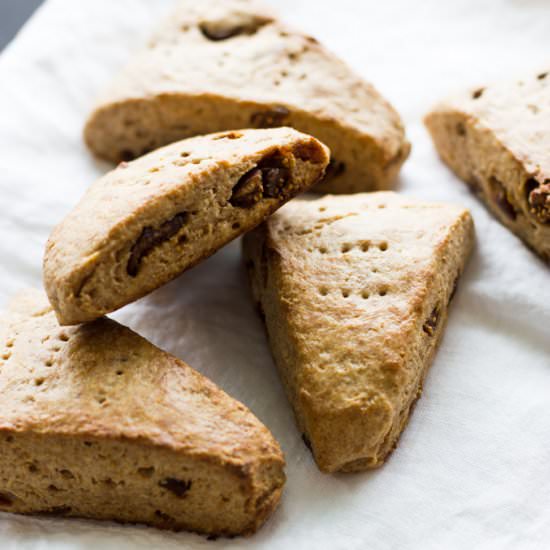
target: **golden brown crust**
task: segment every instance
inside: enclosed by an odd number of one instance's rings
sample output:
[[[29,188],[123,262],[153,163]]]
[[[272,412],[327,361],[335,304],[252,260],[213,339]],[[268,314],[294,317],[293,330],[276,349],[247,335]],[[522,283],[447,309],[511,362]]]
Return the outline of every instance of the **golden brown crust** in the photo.
[[[542,71],[517,82],[503,83],[467,91],[441,103],[426,117],[425,121],[440,157],[460,178],[464,180],[499,221],[519,237],[546,261],[550,261],[550,163],[548,153],[550,142],[550,73]]]
[[[128,329],[108,319],[65,329],[59,326],[43,295],[33,292],[18,298],[13,309],[0,318],[0,387],[5,400],[0,415],[0,510],[20,513],[61,512],[65,515],[139,522],[172,529],[186,529],[215,534],[237,534],[253,532],[277,505],[284,480],[282,452],[270,433],[251,412],[183,362],[162,351]]]
[[[322,471],[355,471],[380,465],[394,446],[408,418],[411,406],[421,392],[422,382],[442,333],[454,287],[470,250],[473,238],[473,225],[469,212],[458,207],[424,203],[388,192],[323,198],[316,201],[293,201],[244,238],[244,250],[254,296],[264,314],[271,346],[300,428],[309,442],[318,465]]]
[[[44,285],[60,323],[66,325],[93,320],[145,295],[212,254],[222,246],[259,223],[293,196],[309,188],[322,177],[329,160],[328,150],[316,139],[289,128],[263,130],[241,130],[191,138],[157,150],[132,162],[123,164],[94,183],[71,213],[54,229],[48,241],[44,258]]]
[[[236,128],[290,126],[316,137],[331,147],[333,159],[327,178],[317,189],[323,192],[346,193],[389,188],[410,150],[399,115],[379,93],[313,38],[288,27],[268,13],[263,5],[256,2],[237,0],[185,0],[155,34],[148,47],[127,66],[99,101],[85,128],[85,141],[96,155],[117,162],[185,137]]]

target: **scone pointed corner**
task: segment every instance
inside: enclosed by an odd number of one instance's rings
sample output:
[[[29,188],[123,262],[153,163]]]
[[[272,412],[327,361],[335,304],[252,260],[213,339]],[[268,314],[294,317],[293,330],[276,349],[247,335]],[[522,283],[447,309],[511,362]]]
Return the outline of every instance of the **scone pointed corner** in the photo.
[[[412,405],[421,393],[422,383],[443,332],[449,306],[472,246],[474,233],[472,218],[466,209],[450,205],[426,203],[386,192],[345,196],[333,196],[313,201],[293,201],[244,238],[243,250],[254,297],[264,317],[272,350],[296,416],[298,427],[310,445],[319,468],[326,472],[363,470],[381,465],[394,447],[408,419]]]
[[[131,330],[105,318],[76,327],[60,328],[43,293],[31,291],[16,297],[9,310],[0,316],[0,389],[8,405],[0,410],[0,451],[4,459],[0,465],[0,511],[5,512],[89,518],[147,524],[160,528],[223,536],[247,535],[257,530],[276,508],[285,481],[283,452],[267,428],[246,408],[182,361],[157,348]]]
[[[77,324],[95,319],[145,295],[206,258],[233,239],[256,226],[286,202],[322,179],[329,162],[329,149],[316,139],[291,128],[282,127],[271,129],[235,130],[182,140],[121,165],[94,183],[71,213],[53,230],[46,248],[43,266],[45,288],[60,323],[64,325]]]
[[[278,19],[267,14],[261,3],[238,0],[181,0],[176,10],[158,30],[143,51],[132,59],[101,98],[87,121],[84,133],[86,143],[96,156],[115,162],[134,158],[163,145],[191,136],[241,128],[262,128],[290,126],[315,136],[331,148],[333,156],[326,178],[318,188],[320,192],[347,193],[391,188],[401,166],[408,156],[410,148],[400,116],[373,86],[363,80],[314,38],[289,27]]]
[[[550,138],[547,129],[550,125],[550,78],[547,71],[540,71],[512,82],[502,82],[467,90],[440,102],[425,116],[425,122],[440,158],[459,178],[463,180],[499,222],[516,235],[546,262],[550,262],[550,162],[548,153]]]

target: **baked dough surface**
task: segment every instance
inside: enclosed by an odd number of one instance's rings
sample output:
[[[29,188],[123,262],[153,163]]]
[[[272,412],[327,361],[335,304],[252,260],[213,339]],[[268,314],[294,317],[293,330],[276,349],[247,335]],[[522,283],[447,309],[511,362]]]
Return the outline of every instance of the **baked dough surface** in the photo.
[[[442,334],[449,304],[471,248],[473,239],[473,223],[468,211],[458,206],[426,203],[388,192],[329,197],[313,201],[294,200],[244,238],[244,252],[254,297],[265,319],[271,347],[300,429],[309,443],[319,468],[325,472],[354,471],[379,466],[394,447],[407,421],[412,405],[421,392],[423,380]]]
[[[162,528],[194,530],[202,533],[231,535],[254,532],[277,505],[285,478],[283,453],[267,428],[245,407],[179,359],[159,349],[124,326],[105,318],[77,327],[61,328],[43,294],[29,290],[15,299],[11,310],[0,315],[0,391],[3,397],[0,412],[0,511],[19,513],[82,517],[144,523]]]

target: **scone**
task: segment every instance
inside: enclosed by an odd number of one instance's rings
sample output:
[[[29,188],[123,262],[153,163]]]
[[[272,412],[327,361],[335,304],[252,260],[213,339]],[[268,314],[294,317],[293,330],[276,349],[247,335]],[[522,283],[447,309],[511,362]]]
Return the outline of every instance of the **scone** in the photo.
[[[421,395],[423,381],[443,331],[449,305],[473,242],[473,223],[468,211],[456,206],[425,203],[388,192],[329,197],[313,201],[294,200],[244,238],[244,253],[254,297],[265,320],[270,344],[299,427],[320,469],[326,472],[363,470],[381,465],[396,443],[408,419],[413,403]]]
[[[425,121],[438,152],[444,162],[462,179],[468,184],[500,222],[513,232],[546,261],[550,260],[550,72],[541,72],[519,81],[480,88],[462,93],[440,104],[426,117]]]
[[[269,431],[252,413],[182,361],[158,349],[132,331],[105,317],[87,325],[61,329],[43,293],[31,290],[15,299],[12,308],[0,317],[0,385],[3,403],[0,411],[0,511],[53,516],[69,516],[143,523],[161,528],[190,530],[213,535],[235,535],[255,532],[277,505],[285,479],[283,454]]]
[[[157,31],[145,50],[136,56],[101,97],[85,128],[85,140],[94,154],[112,161],[128,160],[163,145],[189,136],[239,128],[258,128],[290,126],[316,137],[328,145],[333,155],[326,179],[316,189],[323,192],[346,193],[389,188],[410,150],[399,115],[379,93],[313,38],[290,28],[271,15],[263,4],[249,0],[182,0],[173,14]]]
[[[47,244],[44,260],[44,285],[61,325],[75,324],[95,319],[145,295],[213,253],[228,242],[258,224],[289,199],[310,187],[322,177],[329,160],[328,149],[315,139],[288,128],[233,131],[188,139],[157,150],[130,163],[124,163],[94,183],[71,213],[54,229]]]

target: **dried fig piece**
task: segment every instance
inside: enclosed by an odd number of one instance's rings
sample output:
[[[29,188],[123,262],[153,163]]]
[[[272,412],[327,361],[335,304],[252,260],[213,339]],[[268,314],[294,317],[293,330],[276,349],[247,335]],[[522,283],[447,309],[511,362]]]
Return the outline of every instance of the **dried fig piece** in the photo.
[[[489,180],[490,193],[492,198],[506,217],[511,220],[515,220],[517,216],[517,212],[513,204],[509,200],[505,187],[496,177],[492,176]]]
[[[261,200],[263,196],[262,170],[256,167],[244,174],[239,180],[233,189],[232,195],[229,201],[233,206],[243,208],[249,208]]]
[[[182,212],[177,214],[172,218],[165,222],[159,228],[145,227],[141,234],[132,247],[130,257],[127,264],[127,273],[132,277],[137,276],[142,259],[156,247],[169,239],[173,236],[177,234],[186,222],[188,218],[188,213]]]
[[[437,305],[432,311],[430,315],[423,325],[423,331],[430,336],[433,336],[439,319],[439,311]]]
[[[286,107],[277,105],[268,110],[259,111],[255,113],[253,113],[250,120],[253,127],[260,128],[267,128],[283,126],[290,112]]]
[[[167,478],[159,482],[159,486],[171,492],[179,498],[184,497],[186,493],[191,489],[192,481],[181,480],[176,478]]]
[[[268,166],[262,169],[264,188],[264,197],[275,198],[284,195],[285,188],[289,175],[288,169],[281,166],[274,166],[272,167]]]
[[[536,218],[541,223],[546,224],[550,223],[550,181],[546,181],[541,183],[532,178],[527,181],[525,186],[529,210]]]
[[[207,23],[206,22],[199,25],[199,27],[203,35],[208,39],[212,41],[219,41],[223,40],[242,34],[244,29],[241,25],[233,26],[225,26],[218,23],[217,24]]]
[[[242,34],[251,35],[255,33],[260,28],[269,22],[269,19],[253,16],[247,16],[242,15],[214,21],[204,21],[199,24],[199,28],[202,33],[208,40],[215,41],[222,41]]]
[[[232,195],[229,200],[234,207],[249,208],[258,202],[263,198],[274,198],[283,197],[286,193],[288,183],[290,179],[290,170],[285,164],[284,156],[277,153],[267,157],[260,161],[256,167],[247,172],[242,176],[234,187]]]
[[[285,157],[281,154],[277,152],[262,160],[258,165],[262,172],[263,177],[264,197],[270,198],[283,197],[286,193],[287,189],[287,185],[290,179],[290,170],[286,163]]]

